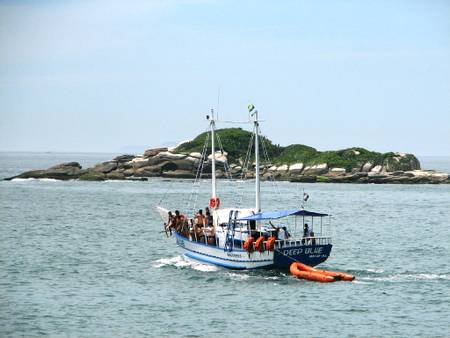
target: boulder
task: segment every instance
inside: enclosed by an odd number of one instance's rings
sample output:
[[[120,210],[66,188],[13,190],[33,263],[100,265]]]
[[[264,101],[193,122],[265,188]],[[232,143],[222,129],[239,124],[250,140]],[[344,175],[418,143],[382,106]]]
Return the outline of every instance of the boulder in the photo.
[[[193,165],[197,165],[200,161],[200,158],[192,157],[193,156],[189,156],[185,158],[184,161],[188,161],[192,162]]]
[[[177,160],[171,161],[176,167],[175,171],[176,170],[181,170],[192,171],[194,168],[194,162],[186,159],[182,160]]]
[[[143,156],[147,158],[150,157],[156,156],[158,154],[162,152],[167,152],[168,150],[168,148],[166,147],[161,147],[159,148],[153,148],[145,150]]]
[[[105,174],[110,172],[114,170],[118,167],[118,162],[113,160],[114,161],[107,161],[96,165],[92,168],[88,169],[93,172],[101,173]]]
[[[156,166],[149,166],[147,167],[143,167],[135,170],[133,176],[138,177],[156,177],[161,175],[161,168]]]
[[[162,175],[163,177],[170,178],[195,178],[195,174],[190,171],[182,170],[176,170],[168,172],[163,172]]]
[[[345,168],[341,168],[337,167],[336,168],[332,168],[330,171],[331,174],[337,175],[341,175],[346,173],[346,169]]]
[[[216,161],[221,162],[227,162],[227,157],[228,153],[224,151],[223,153],[220,151],[216,151],[215,153],[215,157]],[[208,160],[212,160],[212,155],[211,153],[208,157]]]
[[[372,173],[380,173],[382,170],[382,166],[380,165],[378,165],[374,167],[369,171]]]
[[[412,170],[414,171],[409,171],[405,172],[405,175],[412,175],[417,178],[420,178],[427,181],[439,183],[440,182],[444,182],[448,180],[449,176],[449,174],[441,172],[437,172],[433,170]]]
[[[135,170],[133,169],[127,169],[123,171],[123,174],[127,177],[133,176],[135,172]]]
[[[117,180],[121,180],[125,179],[125,176],[123,172],[115,171],[113,171],[106,174],[106,179]]]
[[[166,151],[164,151],[159,153],[152,158],[154,159],[170,161],[175,160],[179,160],[183,159],[187,157],[187,155],[183,154],[178,154]]]
[[[199,152],[192,152],[189,154],[189,158],[190,157],[197,159],[201,159],[202,158],[202,154]]]
[[[283,173],[288,171],[289,167],[289,166],[285,164],[283,165],[282,165],[278,167],[277,167],[276,171],[279,173]]]
[[[433,180],[442,181],[442,182],[448,180],[449,178],[449,174],[440,172],[436,172],[432,174],[431,177]]]
[[[274,172],[278,170],[277,169],[278,167],[274,165],[270,167],[269,166],[268,171]]]
[[[92,181],[102,181],[106,179],[105,174],[98,172],[88,171],[79,176],[80,181],[81,180]]]
[[[115,161],[119,163],[127,162],[133,160],[136,156],[137,155],[124,154],[126,155],[121,155],[114,158],[113,161]]]
[[[373,163],[369,162],[367,162],[362,166],[360,171],[363,172],[369,172],[373,167]]]
[[[313,183],[316,182],[316,176],[310,175],[300,175],[298,176],[291,176],[289,179],[290,182],[309,183]]]
[[[76,168],[80,169],[83,167],[77,162],[68,162],[66,163],[62,163],[51,167],[48,169],[65,169]]]
[[[315,176],[327,173],[328,171],[328,165],[325,163],[321,163],[323,164],[319,164],[311,166],[306,166],[303,172],[304,175],[309,176]]]
[[[304,164],[302,163],[297,163],[290,165],[289,169],[289,173],[294,175],[299,174],[301,173],[304,167]]]
[[[11,180],[15,178],[25,178],[23,179],[32,178],[40,179],[43,178],[64,180],[77,179],[82,172],[81,169],[81,165],[77,162],[69,162],[67,163],[63,163],[56,165],[44,170],[33,170],[22,173],[19,175],[7,178],[4,180]]]
[[[412,154],[398,153],[390,153],[384,158],[382,166],[383,166],[383,171],[390,172],[397,171],[401,171],[420,170],[420,163],[416,157]]]
[[[132,167],[136,169],[147,166],[151,165],[150,164],[150,162],[148,158],[136,158],[131,161],[126,163],[131,163]]]

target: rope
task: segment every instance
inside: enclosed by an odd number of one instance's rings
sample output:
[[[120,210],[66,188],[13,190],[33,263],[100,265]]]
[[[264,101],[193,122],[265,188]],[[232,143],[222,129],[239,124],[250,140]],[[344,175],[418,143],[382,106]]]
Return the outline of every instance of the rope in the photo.
[[[240,180],[238,186],[237,202],[237,206],[240,207],[243,201],[243,192],[244,194],[243,187],[243,183],[247,176],[248,167],[250,160],[251,155],[251,151],[253,148],[253,141],[255,134],[255,127],[251,136],[246,154],[243,165],[242,166],[242,170]]]
[[[200,187],[200,184],[199,184],[204,165],[204,160],[206,155],[207,147],[209,143],[209,141],[210,133],[207,133],[203,147],[201,155],[201,157],[199,160],[196,172],[196,174],[187,205],[188,205],[187,208],[186,212],[193,210],[195,211],[195,208],[198,196],[198,192]],[[194,204],[192,210],[191,207],[192,199],[195,194],[195,199]],[[195,193],[195,190],[197,184],[197,193]]]
[[[227,178],[230,182],[232,181],[232,177],[231,170],[228,164],[228,157],[227,159],[224,163],[225,175],[226,173]],[[224,151],[224,148],[221,141],[219,133],[217,133],[217,139],[219,147],[223,155]]]
[[[267,149],[265,139],[264,141],[264,137],[261,137],[261,142],[265,159],[266,161],[266,166],[270,167],[268,168],[272,167],[272,164],[269,157]],[[278,184],[276,183],[274,175],[271,172],[268,180],[272,182],[272,186],[275,193],[275,195],[276,193],[281,200],[282,196]]]

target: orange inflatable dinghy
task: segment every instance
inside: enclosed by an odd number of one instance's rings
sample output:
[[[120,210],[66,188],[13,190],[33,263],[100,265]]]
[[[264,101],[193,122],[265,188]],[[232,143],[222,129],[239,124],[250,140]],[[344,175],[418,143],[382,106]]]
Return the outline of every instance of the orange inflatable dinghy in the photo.
[[[353,281],[355,278],[355,276],[342,272],[324,270],[316,269],[307,265],[298,262],[297,264],[298,264],[300,270],[318,273],[329,276],[333,277],[337,280],[349,281]]]
[[[298,278],[306,279],[307,280],[316,281],[324,283],[329,282],[333,282],[337,280],[333,277],[318,273],[314,272],[306,271],[299,269],[299,263],[295,262],[291,264],[290,269],[291,274]]]
[[[346,281],[351,281],[355,279],[354,276],[346,273],[316,269],[314,268],[299,262],[295,262],[291,264],[290,269],[290,273],[297,277],[313,281],[326,282],[332,282],[341,280]]]

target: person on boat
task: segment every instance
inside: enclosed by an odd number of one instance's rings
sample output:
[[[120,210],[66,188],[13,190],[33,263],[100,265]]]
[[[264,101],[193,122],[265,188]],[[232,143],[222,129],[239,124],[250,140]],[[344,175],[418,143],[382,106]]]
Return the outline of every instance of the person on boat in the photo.
[[[171,211],[169,211],[168,214],[168,219],[166,223],[165,224],[165,229],[166,235],[168,230],[171,236],[172,234],[172,230],[176,231],[175,218]]]
[[[278,239],[283,240],[288,239],[290,238],[290,234],[285,226],[278,228]]]
[[[208,226],[212,226],[213,224],[213,218],[210,211],[208,207],[205,208],[206,225]]]
[[[176,232],[181,234],[186,221],[187,221],[186,217],[184,215],[180,214],[179,210],[176,210],[175,212],[174,223],[176,231]]]
[[[215,245],[215,232],[214,228],[212,224],[209,224],[205,226],[205,230],[206,240],[207,244],[211,245]]]
[[[311,238],[311,244],[314,245],[316,244],[316,240],[314,236],[315,236],[314,232],[312,231],[310,231],[309,235]]]
[[[310,233],[308,224],[306,223],[305,222],[303,229],[303,236],[302,243],[305,244],[306,242],[306,238],[308,238]]]
[[[290,234],[287,229],[286,226],[280,227],[276,227],[270,220],[269,223],[274,230],[275,228],[275,237],[280,240],[284,240],[289,238],[290,236]]]
[[[194,229],[196,240],[200,241],[204,241],[205,240],[204,235],[204,229],[206,222],[206,218],[203,214],[203,210],[201,208],[196,215],[194,221]]]

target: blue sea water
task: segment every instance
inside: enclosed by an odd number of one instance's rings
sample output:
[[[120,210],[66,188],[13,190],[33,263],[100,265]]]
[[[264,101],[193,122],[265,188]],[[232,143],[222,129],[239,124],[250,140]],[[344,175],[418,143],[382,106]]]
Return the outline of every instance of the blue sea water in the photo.
[[[39,180],[0,181],[0,337],[235,337],[263,336],[312,337],[450,337],[450,185],[400,185],[300,184],[281,182],[275,187],[266,181],[262,187],[264,209],[297,207],[303,190],[310,194],[308,209],[332,213],[333,252],[322,267],[346,271],[358,276],[356,281],[323,284],[299,280],[284,272],[259,271],[237,272],[184,260],[173,239],[161,233],[161,221],[153,206],[158,204],[183,209],[193,188],[191,180],[171,180],[157,178],[144,182],[95,182]],[[61,162],[77,160],[87,165],[112,158],[111,154],[48,154],[0,153],[0,177],[5,177],[30,169],[44,167]],[[244,192],[244,204],[253,205],[253,181],[238,186],[219,180],[219,194],[225,207],[233,204],[237,190]],[[209,200],[209,180],[200,185],[197,206]]]

